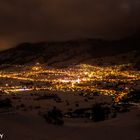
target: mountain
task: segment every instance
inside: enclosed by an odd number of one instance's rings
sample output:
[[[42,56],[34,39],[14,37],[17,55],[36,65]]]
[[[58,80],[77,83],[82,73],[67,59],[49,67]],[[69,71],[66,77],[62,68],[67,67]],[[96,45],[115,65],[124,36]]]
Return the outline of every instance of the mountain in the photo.
[[[98,39],[81,39],[62,42],[50,42],[28,43],[24,43],[20,44],[13,48],[0,52],[0,64],[21,64],[19,65],[26,64],[32,64],[37,62],[44,63],[50,66],[66,66],[78,64],[84,62],[90,62],[91,59],[107,57],[108,56],[109,57],[129,52],[136,50],[137,55],[139,56],[140,50],[140,36],[139,34],[135,34],[135,35],[122,39],[114,41],[106,41]]]

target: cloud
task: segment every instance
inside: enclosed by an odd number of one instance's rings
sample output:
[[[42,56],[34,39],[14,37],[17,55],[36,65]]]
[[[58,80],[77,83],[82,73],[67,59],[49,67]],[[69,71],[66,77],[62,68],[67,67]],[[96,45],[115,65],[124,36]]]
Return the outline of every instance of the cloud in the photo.
[[[7,47],[23,41],[30,41],[53,40],[64,40],[73,38],[96,37],[111,37],[122,36],[126,34],[130,33],[134,31],[140,27],[139,14],[140,3],[139,0],[117,0],[119,1],[113,0],[105,0],[107,1],[101,0],[31,0],[27,1],[19,0],[1,0],[0,5],[0,42],[0,47],[6,48]]]

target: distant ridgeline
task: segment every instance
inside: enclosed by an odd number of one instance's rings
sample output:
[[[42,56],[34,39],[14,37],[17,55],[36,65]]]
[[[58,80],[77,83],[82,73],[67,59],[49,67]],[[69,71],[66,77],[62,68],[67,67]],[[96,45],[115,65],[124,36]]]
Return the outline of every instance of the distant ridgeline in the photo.
[[[15,64],[13,65],[33,64],[37,62],[45,64],[49,66],[66,67],[70,65],[75,65],[80,63],[92,63],[92,61],[90,62],[90,60],[97,58],[103,58],[108,56],[113,57],[117,55],[130,52],[135,51],[135,54],[133,60],[136,64],[136,67],[139,66],[140,58],[140,36],[139,34],[135,34],[135,35],[122,39],[115,41],[105,41],[98,39],[84,39],[74,40],[62,42],[51,42],[45,43],[47,42],[35,43],[24,43],[20,44],[14,48],[0,52],[0,64]],[[132,61],[132,57],[131,60],[129,61]]]

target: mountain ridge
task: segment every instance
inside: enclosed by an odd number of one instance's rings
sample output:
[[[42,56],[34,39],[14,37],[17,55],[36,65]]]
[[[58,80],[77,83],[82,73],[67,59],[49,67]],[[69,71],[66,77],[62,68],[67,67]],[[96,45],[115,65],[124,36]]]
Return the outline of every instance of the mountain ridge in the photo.
[[[118,40],[112,41],[106,41],[99,39],[83,39],[67,41],[52,42],[48,42],[28,43],[29,42],[22,43],[13,48],[0,52],[0,64],[20,64],[20,65],[24,64],[28,64],[37,62],[44,63],[48,65],[52,65],[61,62],[61,63],[65,62],[64,66],[65,65],[70,65],[70,60],[75,61],[74,63],[79,64],[77,63],[82,63],[83,60],[96,58],[116,55],[129,52],[135,50],[137,50],[137,52],[140,52],[140,38],[139,34],[137,35],[133,35],[133,36]]]

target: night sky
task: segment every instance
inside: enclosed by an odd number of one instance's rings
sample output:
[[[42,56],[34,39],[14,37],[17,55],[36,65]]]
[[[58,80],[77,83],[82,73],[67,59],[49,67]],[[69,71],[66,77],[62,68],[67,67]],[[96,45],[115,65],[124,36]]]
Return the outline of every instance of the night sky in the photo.
[[[110,39],[111,38],[118,38],[123,37],[134,32],[140,28],[140,0],[0,0],[0,49],[5,49],[13,46],[18,43],[28,41],[34,42],[35,41],[42,41],[65,40],[79,38],[93,38],[98,37]]]

